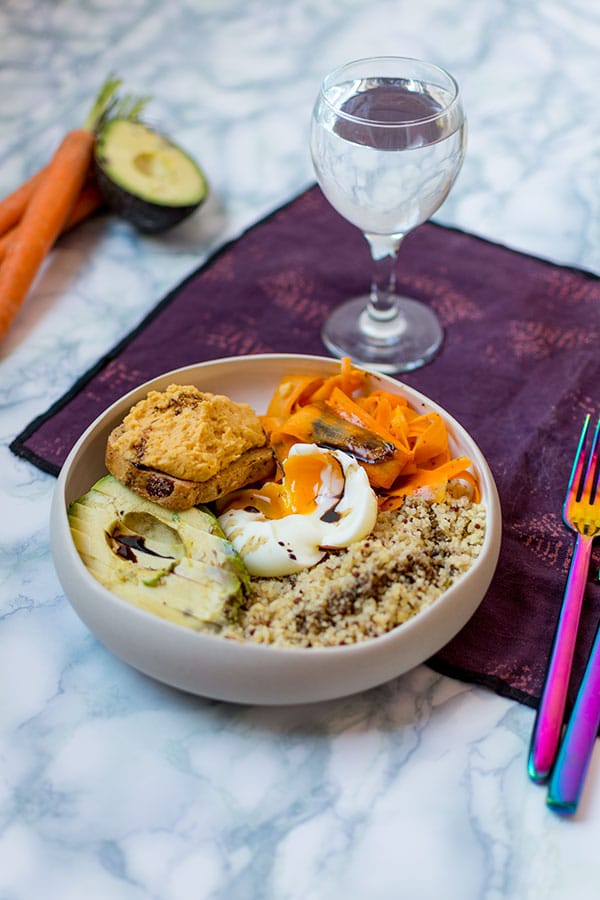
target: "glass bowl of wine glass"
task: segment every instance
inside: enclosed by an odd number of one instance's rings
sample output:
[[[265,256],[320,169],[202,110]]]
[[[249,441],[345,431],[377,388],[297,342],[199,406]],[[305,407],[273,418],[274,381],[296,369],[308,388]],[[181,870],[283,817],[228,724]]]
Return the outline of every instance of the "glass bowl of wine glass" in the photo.
[[[350,62],[329,73],[322,83],[312,114],[310,142],[311,154],[317,179],[322,191],[335,210],[363,232],[371,252],[373,278],[364,295],[347,301],[335,309],[323,327],[322,339],[334,356],[350,356],[356,364],[387,373],[410,371],[432,360],[443,342],[443,330],[433,311],[423,302],[396,293],[395,263],[403,237],[432,216],[445,200],[461,169],[466,147],[466,122],[457,81],[440,66],[406,57],[374,57]]]

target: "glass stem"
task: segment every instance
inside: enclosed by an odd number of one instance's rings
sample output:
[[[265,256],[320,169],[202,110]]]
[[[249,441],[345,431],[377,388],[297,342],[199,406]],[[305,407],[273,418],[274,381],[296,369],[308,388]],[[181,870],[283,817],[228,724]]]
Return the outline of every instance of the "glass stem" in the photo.
[[[365,237],[369,243],[374,267],[373,275],[367,308],[367,312],[370,317],[378,322],[388,322],[398,314],[395,295],[396,287],[396,262],[398,251],[403,235],[395,235],[391,236],[366,233]]]

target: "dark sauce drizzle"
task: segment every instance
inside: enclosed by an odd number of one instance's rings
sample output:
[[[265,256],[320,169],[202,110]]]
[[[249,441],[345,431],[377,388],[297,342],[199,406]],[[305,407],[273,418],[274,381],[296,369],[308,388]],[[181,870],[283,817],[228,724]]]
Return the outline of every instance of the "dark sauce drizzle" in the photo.
[[[117,534],[108,535],[111,544],[113,542],[117,545],[115,551],[116,555],[131,562],[137,562],[137,557],[134,551],[141,552],[151,556],[167,559],[172,559],[173,557],[163,555],[147,547],[144,536]]]

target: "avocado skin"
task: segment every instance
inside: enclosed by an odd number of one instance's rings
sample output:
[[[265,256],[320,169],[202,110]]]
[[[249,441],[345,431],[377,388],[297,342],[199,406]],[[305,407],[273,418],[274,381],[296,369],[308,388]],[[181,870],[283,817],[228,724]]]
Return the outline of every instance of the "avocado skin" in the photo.
[[[218,631],[238,615],[249,586],[249,576],[242,560],[225,537],[214,514],[204,506],[174,513],[140,497],[108,474],[102,478],[86,494],[69,504],[68,515],[73,541],[88,571],[105,587],[129,603],[177,624],[198,630]]]
[[[160,132],[141,123],[115,119],[108,122],[97,137],[93,163],[94,178],[108,207],[131,223],[139,230],[146,233],[157,233],[173,227],[188,217],[204,203],[208,193],[208,186],[204,173],[193,158],[180,147]],[[148,158],[155,158],[166,149],[173,161],[177,161],[181,178],[183,171],[193,172],[197,185],[187,203],[169,202],[163,199],[154,201],[152,181],[160,185],[161,174],[147,173],[145,184],[136,191],[126,170],[128,164],[135,164],[138,154],[146,154]],[[112,158],[112,151],[117,141],[119,159],[124,160],[123,167]]]

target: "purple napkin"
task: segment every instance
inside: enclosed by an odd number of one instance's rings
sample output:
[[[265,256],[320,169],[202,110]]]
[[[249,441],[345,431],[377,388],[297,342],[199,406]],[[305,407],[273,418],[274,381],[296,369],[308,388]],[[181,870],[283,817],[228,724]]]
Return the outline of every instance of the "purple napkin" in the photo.
[[[574,540],[561,521],[561,505],[584,414],[600,408],[600,279],[588,273],[551,264],[460,231],[427,223],[406,238],[398,262],[398,288],[430,304],[445,326],[445,341],[440,355],[429,365],[401,379],[443,406],[470,431],[488,460],[497,483],[504,515],[503,545],[495,578],[480,608],[459,635],[429,662],[439,672],[487,686],[528,705],[537,705]],[[73,444],[91,421],[119,396],[150,378],[177,367],[226,356],[267,352],[326,353],[319,336],[321,324],[331,307],[365,290],[370,279],[369,251],[362,236],[333,210],[315,186],[275,212],[218,253],[161,302],[136,329],[73,386],[64,397],[13,441],[11,449],[46,471],[56,474]],[[599,554],[596,550],[587,588],[576,661],[576,675],[580,677],[600,614]]]

